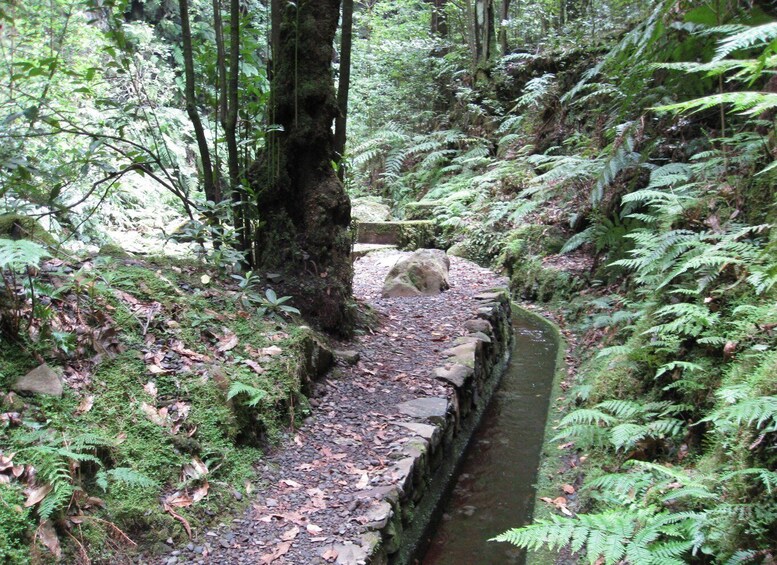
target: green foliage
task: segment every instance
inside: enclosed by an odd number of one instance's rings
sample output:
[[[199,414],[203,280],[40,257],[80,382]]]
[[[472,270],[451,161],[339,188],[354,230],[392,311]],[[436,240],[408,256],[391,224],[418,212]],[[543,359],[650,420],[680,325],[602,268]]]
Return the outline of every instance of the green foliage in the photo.
[[[0,490],[0,558],[4,563],[15,564],[29,563],[29,542],[26,535],[32,526],[30,510],[24,507],[25,498],[21,489],[16,486],[4,485]]]

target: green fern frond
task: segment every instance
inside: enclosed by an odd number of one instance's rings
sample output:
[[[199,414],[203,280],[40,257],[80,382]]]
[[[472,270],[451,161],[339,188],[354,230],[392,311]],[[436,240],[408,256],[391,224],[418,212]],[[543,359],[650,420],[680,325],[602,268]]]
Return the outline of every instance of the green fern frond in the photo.
[[[732,35],[727,36],[719,42],[713,61],[720,61],[736,51],[768,45],[777,39],[777,21],[768,23],[748,28]]]
[[[0,269],[8,269],[18,272],[24,269],[28,266],[38,266],[42,259],[51,256],[45,248],[39,244],[28,240],[15,240],[0,238]]]

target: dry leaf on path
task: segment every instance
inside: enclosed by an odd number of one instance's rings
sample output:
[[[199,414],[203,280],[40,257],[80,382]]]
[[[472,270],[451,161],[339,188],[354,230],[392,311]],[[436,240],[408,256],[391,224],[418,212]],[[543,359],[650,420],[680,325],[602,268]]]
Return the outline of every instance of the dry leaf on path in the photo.
[[[261,348],[257,351],[260,356],[272,356],[276,355],[281,354],[283,350],[277,346],[269,346],[271,347]]]
[[[270,554],[266,554],[260,558],[260,563],[267,565],[275,561],[284,555],[288,552],[291,546],[291,541],[286,542],[282,543]]]
[[[293,480],[289,479],[282,479],[280,482],[284,485],[285,485],[292,488],[301,488],[301,484]]]
[[[565,484],[562,486],[562,490],[567,494],[574,494],[576,491],[575,487],[569,484]]]
[[[176,491],[165,500],[165,506],[183,507],[187,507],[192,505],[194,501],[191,496],[184,492]]]
[[[146,393],[155,398],[157,395],[158,390],[154,382],[150,381],[143,386],[143,387]]]
[[[300,532],[300,528],[294,525],[293,527],[281,535],[280,538],[283,541],[291,541],[295,539]]]
[[[317,525],[313,524],[308,524],[306,527],[307,532],[312,535],[317,535],[322,533],[324,529]]]
[[[337,559],[338,555],[337,550],[331,547],[324,551],[321,555],[322,558],[328,562],[333,562]]]

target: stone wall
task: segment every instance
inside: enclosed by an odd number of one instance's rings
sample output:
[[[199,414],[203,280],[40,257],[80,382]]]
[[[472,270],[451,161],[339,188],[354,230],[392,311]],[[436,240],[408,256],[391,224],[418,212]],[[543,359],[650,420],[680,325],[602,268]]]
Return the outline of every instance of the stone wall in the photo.
[[[465,324],[467,335],[456,340],[455,346],[445,351],[446,361],[443,366],[434,369],[433,376],[449,383],[454,393],[448,398],[419,398],[397,405],[399,416],[397,423],[409,432],[409,438],[390,470],[392,485],[363,491],[360,495],[369,506],[361,548],[368,556],[355,561],[378,565],[402,565],[410,563],[423,546],[450,489],[463,453],[505,369],[512,345],[511,307],[508,292],[502,289],[477,296],[479,305],[472,319]]]

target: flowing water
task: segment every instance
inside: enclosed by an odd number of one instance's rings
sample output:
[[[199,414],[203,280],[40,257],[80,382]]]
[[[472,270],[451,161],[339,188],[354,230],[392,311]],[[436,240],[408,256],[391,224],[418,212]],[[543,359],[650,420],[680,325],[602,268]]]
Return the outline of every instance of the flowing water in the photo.
[[[492,565],[523,564],[523,552],[508,544],[486,541],[510,528],[525,525],[532,516],[536,479],[559,343],[555,334],[548,324],[526,314],[517,313],[514,317],[515,343],[507,370],[468,448],[454,489],[422,561],[423,565]]]

